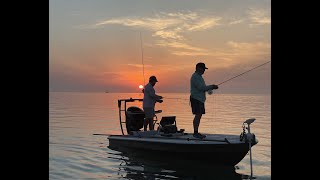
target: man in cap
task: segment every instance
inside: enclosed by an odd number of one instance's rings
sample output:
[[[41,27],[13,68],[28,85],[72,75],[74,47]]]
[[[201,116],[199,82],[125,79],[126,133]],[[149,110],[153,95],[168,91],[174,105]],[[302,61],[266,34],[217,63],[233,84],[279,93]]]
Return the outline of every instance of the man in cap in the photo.
[[[155,86],[156,82],[158,82],[157,78],[155,76],[151,76],[149,79],[149,83],[145,86],[145,88],[143,92],[144,94],[143,103],[143,107],[145,114],[144,127],[144,131],[147,131],[147,126],[149,123],[149,130],[154,130],[153,117],[154,119],[155,113],[155,109],[154,111],[155,105],[155,103],[158,102],[162,103],[163,101],[162,99],[163,97],[156,94],[154,89],[153,86]]]
[[[218,89],[218,86],[213,84],[207,86],[202,76],[207,68],[204,63],[201,62],[196,64],[196,70],[192,75],[190,82],[191,87],[190,92],[191,92],[190,96],[190,100],[192,109],[192,112],[195,116],[193,122],[194,132],[193,137],[202,139],[206,137],[206,136],[199,133],[198,130],[200,124],[200,120],[202,116],[202,114],[205,114],[205,106],[204,104],[206,99],[206,95],[205,93],[214,89]]]

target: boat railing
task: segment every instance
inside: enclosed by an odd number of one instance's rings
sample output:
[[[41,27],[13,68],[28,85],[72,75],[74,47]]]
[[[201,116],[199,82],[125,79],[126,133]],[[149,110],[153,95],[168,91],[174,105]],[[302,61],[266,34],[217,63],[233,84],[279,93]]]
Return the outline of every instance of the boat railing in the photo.
[[[133,98],[129,98],[131,99],[120,99],[118,100],[119,116],[120,125],[121,129],[122,135],[124,135],[122,123],[123,124],[127,123],[125,122],[127,121],[122,121],[121,114],[122,116],[122,112],[126,112],[127,107],[125,106],[127,106],[126,103],[129,102],[139,101],[143,101],[143,99],[139,99],[135,98],[135,99]],[[121,108],[123,101],[124,103],[124,109]],[[127,118],[127,114],[125,113],[124,113],[126,118]]]
[[[136,101],[140,102],[144,100],[141,98],[130,98],[128,99],[120,99],[118,100],[119,116],[120,125],[121,129],[122,135],[124,135],[123,126],[122,124],[126,124],[126,121],[128,117],[127,116],[127,112],[126,114],[127,108],[127,103],[130,102],[134,102]],[[144,112],[130,112],[131,116],[133,114],[141,114],[143,113],[144,115]],[[122,120],[122,112],[124,112],[125,117],[125,121]],[[162,111],[163,110],[159,110],[155,111],[155,114],[161,113]],[[154,124],[156,124],[157,120],[158,120],[156,114],[155,117]],[[123,110],[122,107],[122,103],[123,105]]]

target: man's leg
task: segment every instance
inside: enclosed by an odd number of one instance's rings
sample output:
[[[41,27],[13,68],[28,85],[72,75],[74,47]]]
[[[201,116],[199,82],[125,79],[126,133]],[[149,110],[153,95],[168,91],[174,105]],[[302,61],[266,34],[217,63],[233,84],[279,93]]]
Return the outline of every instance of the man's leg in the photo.
[[[145,107],[144,110],[145,114],[144,125],[144,131],[147,131],[147,127],[149,123],[149,130],[153,130],[153,123],[152,123],[154,115],[154,110],[153,108]]]
[[[149,118],[149,130],[154,130],[153,118]]]
[[[200,124],[200,119],[201,121],[202,114],[196,114],[193,121],[194,133],[194,134],[198,133],[198,129]]]
[[[194,135],[193,136],[197,138],[201,138],[201,139],[206,137],[205,135],[201,135],[198,131],[202,114],[205,114],[204,103],[201,102],[195,99],[191,98],[190,98],[192,109],[192,111],[195,116],[193,122],[194,131]]]
[[[147,131],[147,127],[149,122],[148,118],[144,118],[144,131]]]

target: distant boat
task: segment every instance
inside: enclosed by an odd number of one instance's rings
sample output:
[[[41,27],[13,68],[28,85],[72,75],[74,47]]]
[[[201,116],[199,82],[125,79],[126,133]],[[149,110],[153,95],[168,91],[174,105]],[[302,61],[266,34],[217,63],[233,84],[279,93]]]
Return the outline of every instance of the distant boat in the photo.
[[[105,93],[109,93],[109,91],[105,91]]]

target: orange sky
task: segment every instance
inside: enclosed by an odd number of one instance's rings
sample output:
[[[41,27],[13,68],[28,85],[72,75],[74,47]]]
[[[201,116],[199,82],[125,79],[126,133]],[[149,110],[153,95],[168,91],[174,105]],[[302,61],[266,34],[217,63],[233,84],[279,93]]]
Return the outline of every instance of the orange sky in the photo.
[[[139,85],[143,84],[144,77],[146,84],[150,75],[156,75],[159,81],[155,87],[158,92],[189,92],[189,80],[195,69],[195,64],[202,61],[210,68],[204,73],[204,78],[207,84],[217,84],[257,66],[271,60],[271,1],[265,1],[212,1],[208,0],[198,1],[185,0],[167,1],[152,1],[144,0],[132,2],[128,0],[124,1],[70,1],[56,0],[50,2],[50,33],[49,38],[50,91],[84,91],[103,92],[107,90],[111,92],[140,92]],[[218,89],[223,93],[271,93],[271,62],[242,76],[234,79],[224,84]]]

